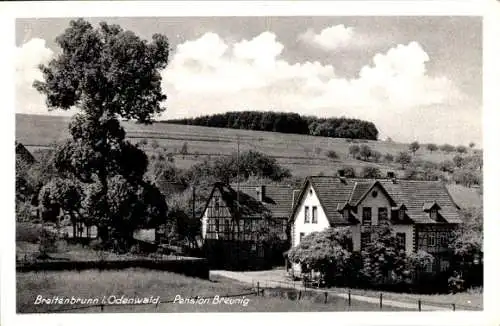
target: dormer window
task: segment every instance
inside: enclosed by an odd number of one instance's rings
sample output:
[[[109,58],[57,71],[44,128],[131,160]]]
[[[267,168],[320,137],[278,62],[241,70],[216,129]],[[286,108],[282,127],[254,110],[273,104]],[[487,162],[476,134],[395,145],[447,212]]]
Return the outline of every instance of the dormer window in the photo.
[[[398,216],[399,220],[403,220],[405,215],[405,211],[404,209],[400,209],[399,211],[399,215]]]
[[[350,218],[349,217],[349,211],[346,207],[343,211],[343,217],[346,219]]]
[[[424,203],[423,208],[424,211],[429,213],[429,217],[433,220],[437,220],[438,215],[438,211],[440,208],[440,207],[435,201],[433,202],[428,202]]]

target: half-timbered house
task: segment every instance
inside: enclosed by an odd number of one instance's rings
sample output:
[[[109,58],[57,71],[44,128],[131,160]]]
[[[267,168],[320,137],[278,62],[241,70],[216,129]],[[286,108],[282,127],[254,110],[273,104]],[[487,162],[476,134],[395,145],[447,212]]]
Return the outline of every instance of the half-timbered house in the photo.
[[[266,268],[277,263],[283,263],[283,252],[289,248],[289,238],[288,225],[289,217],[292,207],[292,188],[288,186],[272,185],[240,186],[215,183],[202,214],[202,235],[205,251],[208,259],[213,266],[231,269],[255,269]]]

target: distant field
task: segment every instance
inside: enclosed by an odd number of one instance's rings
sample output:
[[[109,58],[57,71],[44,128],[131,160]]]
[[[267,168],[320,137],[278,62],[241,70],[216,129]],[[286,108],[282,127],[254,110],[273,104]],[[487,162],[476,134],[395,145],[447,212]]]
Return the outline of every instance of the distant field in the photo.
[[[100,298],[104,296],[155,297],[159,296],[161,302],[173,301],[177,295],[187,298],[196,296],[205,297],[235,295],[240,298],[249,298],[248,304],[213,304],[213,298],[206,304],[200,305],[171,303],[165,303],[157,305],[111,306],[104,307],[104,313],[115,312],[265,312],[310,311],[379,311],[378,305],[353,301],[349,308],[346,300],[334,297],[330,297],[327,304],[323,302],[322,297],[303,299],[299,301],[290,300],[285,298],[261,297],[255,296],[249,286],[240,283],[222,279],[202,280],[171,273],[138,269],[131,269],[120,271],[101,271],[91,270],[79,272],[41,272],[17,273],[17,313],[37,313],[72,308],[83,305],[35,305],[34,303],[38,294],[48,298],[55,296],[90,298]],[[99,307],[69,311],[76,313],[97,312],[101,311]],[[384,310],[398,310],[384,306]]]
[[[389,169],[397,169],[397,165],[389,166],[353,160],[348,156],[348,148],[351,144],[345,139],[339,139],[313,136],[242,130],[158,123],[151,125],[141,125],[129,122],[122,123],[127,131],[127,137],[132,141],[138,141],[142,139],[148,139],[150,145],[153,139],[170,152],[177,153],[185,142],[187,142],[189,155],[184,156],[176,155],[177,164],[181,167],[188,167],[208,156],[221,155],[229,155],[236,151],[238,136],[241,150],[253,149],[276,157],[280,163],[292,169],[295,175],[303,176],[323,173],[328,175],[334,173],[338,167],[345,164],[360,168],[364,166],[375,165],[380,167],[383,171]],[[16,114],[16,140],[23,143],[30,149],[34,149],[50,145],[54,141],[60,140],[68,137],[67,126],[69,121],[68,117],[57,117]],[[359,143],[364,143],[383,154],[389,153],[395,155],[401,151],[407,150],[408,144],[379,141],[368,141],[364,140]],[[425,149],[420,149],[416,154],[416,158],[426,159],[439,162],[445,159],[450,159],[455,155],[438,152],[431,153]],[[328,150],[333,150],[339,155],[339,159],[335,161],[329,159],[324,155]]]
[[[220,155],[229,155],[237,150],[237,139],[240,138],[240,150],[253,149],[275,157],[279,163],[291,169],[293,175],[301,177],[320,174],[331,175],[335,174],[338,168],[347,165],[354,167],[359,173],[363,166],[377,166],[384,173],[389,170],[402,174],[398,164],[379,164],[354,160],[348,154],[348,149],[351,144],[345,139],[331,138],[257,131],[205,127],[158,123],[150,125],[141,125],[129,122],[123,122],[128,138],[134,143],[146,138],[150,147],[153,139],[168,152],[174,153],[176,165],[180,168],[187,168],[200,161]],[[52,142],[69,137],[67,129],[70,118],[35,115],[16,114],[16,140],[26,145],[28,149],[33,150],[49,146]],[[395,155],[401,151],[407,151],[408,144],[380,141],[364,141],[358,144],[366,144],[383,154],[389,153]],[[477,206],[480,201],[476,191],[459,186],[452,189],[459,197],[457,201],[463,200],[467,204],[472,203]],[[439,162],[452,158],[455,154],[447,154],[439,151],[431,153],[422,147],[414,157]],[[324,155],[328,150],[334,150],[340,157],[336,160],[330,160]],[[177,153],[186,141],[188,145],[188,155],[181,155]],[[154,149],[146,147],[149,152]]]

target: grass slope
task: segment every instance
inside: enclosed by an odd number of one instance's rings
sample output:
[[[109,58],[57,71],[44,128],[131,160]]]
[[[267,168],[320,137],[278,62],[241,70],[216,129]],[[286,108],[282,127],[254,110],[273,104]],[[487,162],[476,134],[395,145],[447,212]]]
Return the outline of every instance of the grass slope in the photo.
[[[187,168],[204,159],[214,157],[218,155],[229,155],[237,150],[237,139],[240,138],[240,147],[242,151],[252,149],[273,156],[283,165],[291,169],[293,175],[301,177],[320,174],[331,175],[335,174],[338,168],[347,165],[355,167],[359,172],[363,166],[378,166],[384,174],[388,170],[395,170],[399,169],[399,164],[379,164],[354,160],[348,155],[348,149],[351,144],[345,139],[257,131],[216,128],[158,123],[150,125],[141,125],[129,122],[123,122],[124,127],[130,140],[136,142],[142,139],[148,139],[149,147],[154,140],[169,152],[177,153],[186,141],[188,145],[188,155],[175,154],[176,165],[180,168]],[[29,150],[46,147],[53,142],[69,137],[67,127],[70,120],[69,117],[16,114],[16,140],[26,145]],[[393,155],[408,149],[408,144],[380,141],[363,141],[360,145],[364,143],[383,154],[389,153]],[[456,153],[430,152],[422,147],[416,154],[414,158],[440,162],[446,159],[451,159]],[[476,206],[480,200],[475,190],[467,189],[463,187],[454,188],[467,205],[472,202]],[[334,150],[340,157],[336,160],[328,159],[325,154],[328,150]],[[152,152],[153,148],[145,148]]]
[[[333,297],[329,298],[328,303],[324,304],[321,298],[313,297],[297,301],[293,301],[285,298],[263,297],[254,296],[248,285],[222,279],[204,280],[191,278],[171,273],[138,269],[131,269],[122,271],[100,271],[91,270],[78,273],[72,272],[43,272],[17,273],[17,292],[16,301],[18,313],[37,313],[77,307],[83,305],[34,305],[37,295],[49,298],[56,296],[90,298],[114,295],[118,297],[124,295],[128,297],[160,297],[160,302],[173,301],[177,294],[185,298],[197,296],[206,297],[236,295],[249,299],[248,305],[236,304],[231,305],[223,304],[214,304],[212,299],[208,304],[198,305],[171,303],[163,303],[158,305],[128,306],[108,306],[104,308],[104,313],[115,312],[274,312],[297,311],[375,311],[380,309],[377,305],[355,302],[349,307],[346,300]],[[100,307],[70,311],[79,313],[92,312],[100,312]],[[387,306],[384,310],[396,310]]]

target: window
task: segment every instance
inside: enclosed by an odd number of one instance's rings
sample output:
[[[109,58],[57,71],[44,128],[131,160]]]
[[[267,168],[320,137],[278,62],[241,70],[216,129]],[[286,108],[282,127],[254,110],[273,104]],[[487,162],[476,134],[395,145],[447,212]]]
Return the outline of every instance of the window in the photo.
[[[399,212],[399,220],[403,220],[405,215],[405,211],[404,209],[400,209]]]
[[[345,208],[343,211],[343,215],[345,219],[348,219],[349,217],[349,209]]]
[[[429,232],[428,235],[427,243],[428,247],[435,247],[436,245],[436,233],[434,232]]]
[[[403,232],[399,232],[397,233],[396,234],[396,238],[398,245],[402,247],[402,248],[406,248],[406,234]]]
[[[375,198],[377,197],[378,193],[375,189],[372,193],[372,197]]]
[[[363,208],[362,223],[364,225],[371,225],[372,223],[372,215],[371,208],[369,207],[365,207]]]
[[[360,249],[363,250],[371,241],[371,236],[370,232],[363,232],[361,233],[360,242]]]
[[[437,210],[435,209],[431,209],[430,212],[430,218],[434,220],[438,219],[437,218]]]
[[[219,219],[215,219],[215,232],[219,232]]]
[[[299,244],[301,242],[305,234],[306,233],[301,232],[299,236]]]
[[[309,207],[307,206],[305,206],[304,213],[304,223],[310,223],[309,211]]]
[[[388,215],[388,211],[386,207],[381,207],[379,208],[378,209],[378,218],[379,222],[382,221],[387,220]]]
[[[431,261],[429,261],[425,266],[424,268],[425,272],[433,272],[433,262]]]
[[[441,260],[440,263],[440,271],[447,271],[450,267],[450,262],[447,260]]]
[[[317,206],[313,206],[312,209],[312,223],[316,224],[317,222]]]

